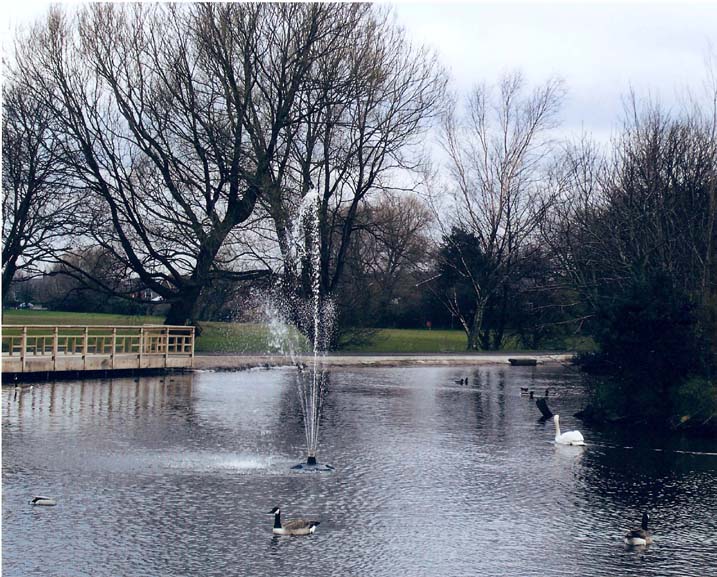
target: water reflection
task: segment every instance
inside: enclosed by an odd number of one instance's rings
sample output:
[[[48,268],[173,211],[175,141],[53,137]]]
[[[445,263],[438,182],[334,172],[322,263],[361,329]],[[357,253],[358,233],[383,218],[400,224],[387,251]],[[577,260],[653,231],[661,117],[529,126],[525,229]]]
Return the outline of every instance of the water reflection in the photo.
[[[16,394],[12,387],[3,387],[3,575],[276,575],[319,564],[326,575],[661,575],[708,574],[716,565],[717,454],[714,441],[586,428],[571,416],[583,403],[583,386],[572,372],[544,367],[482,367],[470,370],[443,368],[364,369],[334,371],[322,414],[321,451],[338,469],[329,475],[301,475],[288,470],[304,455],[306,438],[292,370],[281,370],[51,383]],[[569,429],[579,425],[589,447],[555,446],[553,424],[539,422],[540,412],[519,388],[551,389],[550,405]],[[320,517],[319,531],[307,539],[271,536],[272,519],[265,511],[279,504],[288,516]],[[656,542],[644,551],[624,550],[623,533],[638,525],[643,509],[649,509]],[[26,505],[33,493],[56,496],[59,506],[42,510]],[[29,552],[42,549],[43,558]],[[468,377],[468,386],[455,383]]]

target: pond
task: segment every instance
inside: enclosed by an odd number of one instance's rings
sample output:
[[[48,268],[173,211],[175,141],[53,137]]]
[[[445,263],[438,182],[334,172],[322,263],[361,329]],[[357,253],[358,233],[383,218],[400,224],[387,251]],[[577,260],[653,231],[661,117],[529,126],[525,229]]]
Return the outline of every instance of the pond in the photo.
[[[3,576],[251,576],[300,574],[353,576],[620,576],[717,575],[717,441],[657,435],[650,430],[589,429],[572,416],[584,404],[585,394],[579,375],[565,367],[450,367],[334,369],[324,404],[318,458],[335,466],[332,473],[300,473],[289,468],[305,459],[305,440],[294,370],[281,369],[49,383],[19,392],[8,386],[2,389],[3,507]],[[541,394],[548,387],[550,408],[561,415],[562,429],[581,428],[587,448],[555,446],[553,422],[541,423],[535,404],[520,392],[526,386]],[[321,520],[316,534],[306,537],[273,537],[270,509],[278,504],[287,517],[299,516]],[[621,540],[626,530],[639,527],[642,510],[649,510],[655,542],[648,548],[628,549]],[[57,499],[57,507],[32,507],[28,500],[44,493]],[[455,382],[467,376],[468,386]]]

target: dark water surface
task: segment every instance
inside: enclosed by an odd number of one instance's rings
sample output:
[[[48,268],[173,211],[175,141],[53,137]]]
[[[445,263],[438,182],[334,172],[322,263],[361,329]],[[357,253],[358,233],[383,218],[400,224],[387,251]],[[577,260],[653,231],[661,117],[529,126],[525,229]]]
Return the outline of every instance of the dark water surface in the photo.
[[[94,380],[38,385],[21,393],[2,387],[2,559],[4,576],[222,576],[305,575],[435,577],[488,576],[717,576],[717,441],[659,436],[650,431],[590,430],[571,415],[585,403],[580,379],[567,368],[501,367],[459,369],[443,368],[333,370],[323,412],[319,458],[336,466],[334,474],[291,473],[290,466],[302,460],[305,441],[293,371],[287,369],[233,373],[205,372],[161,378]],[[555,447],[553,425],[539,423],[536,405],[520,394],[520,386],[551,390],[550,405],[565,429],[580,427],[588,448]],[[317,533],[309,537],[272,537],[270,509],[279,504],[287,515],[321,519]],[[621,539],[626,530],[638,527],[642,509],[649,509],[656,542],[646,549],[625,549]],[[57,498],[57,507],[31,507],[27,501],[39,493]],[[468,387],[453,383],[469,375]]]

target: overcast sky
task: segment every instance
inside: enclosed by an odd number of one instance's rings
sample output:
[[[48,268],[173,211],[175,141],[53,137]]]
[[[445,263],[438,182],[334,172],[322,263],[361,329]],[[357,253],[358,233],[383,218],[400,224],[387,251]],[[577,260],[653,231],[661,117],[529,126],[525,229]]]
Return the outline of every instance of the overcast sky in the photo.
[[[632,87],[638,95],[658,97],[667,106],[676,106],[679,94],[687,87],[699,92],[706,77],[705,57],[717,51],[717,4],[717,0],[700,2],[553,2],[394,2],[398,21],[415,41],[433,46],[452,75],[456,89],[463,91],[478,81],[494,81],[504,72],[519,69],[532,82],[540,82],[555,74],[565,80],[568,93],[562,116],[565,129],[578,132],[583,129],[602,139],[618,124],[622,108],[622,97]],[[39,0],[9,1],[2,4],[4,48],[15,25],[30,21],[45,12],[50,3]]]
[[[482,3],[396,3],[398,18],[412,37],[435,48],[451,71],[457,89],[466,89],[478,81],[495,81],[503,72],[519,69],[532,82],[540,82],[554,75],[564,78],[568,93],[562,116],[566,128],[578,132],[584,129],[601,139],[619,123],[623,96],[632,87],[638,95],[655,97],[668,106],[677,106],[680,94],[689,86],[694,91],[702,91],[706,77],[705,58],[717,49],[717,2],[688,3],[622,2],[552,2],[486,2]]]

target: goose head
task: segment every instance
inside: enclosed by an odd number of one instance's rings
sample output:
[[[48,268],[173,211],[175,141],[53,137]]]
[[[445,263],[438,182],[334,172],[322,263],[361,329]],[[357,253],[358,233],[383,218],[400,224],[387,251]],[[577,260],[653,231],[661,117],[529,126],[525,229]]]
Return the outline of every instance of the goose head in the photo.
[[[276,515],[280,514],[280,509],[279,507],[275,507],[270,511],[267,514]]]

